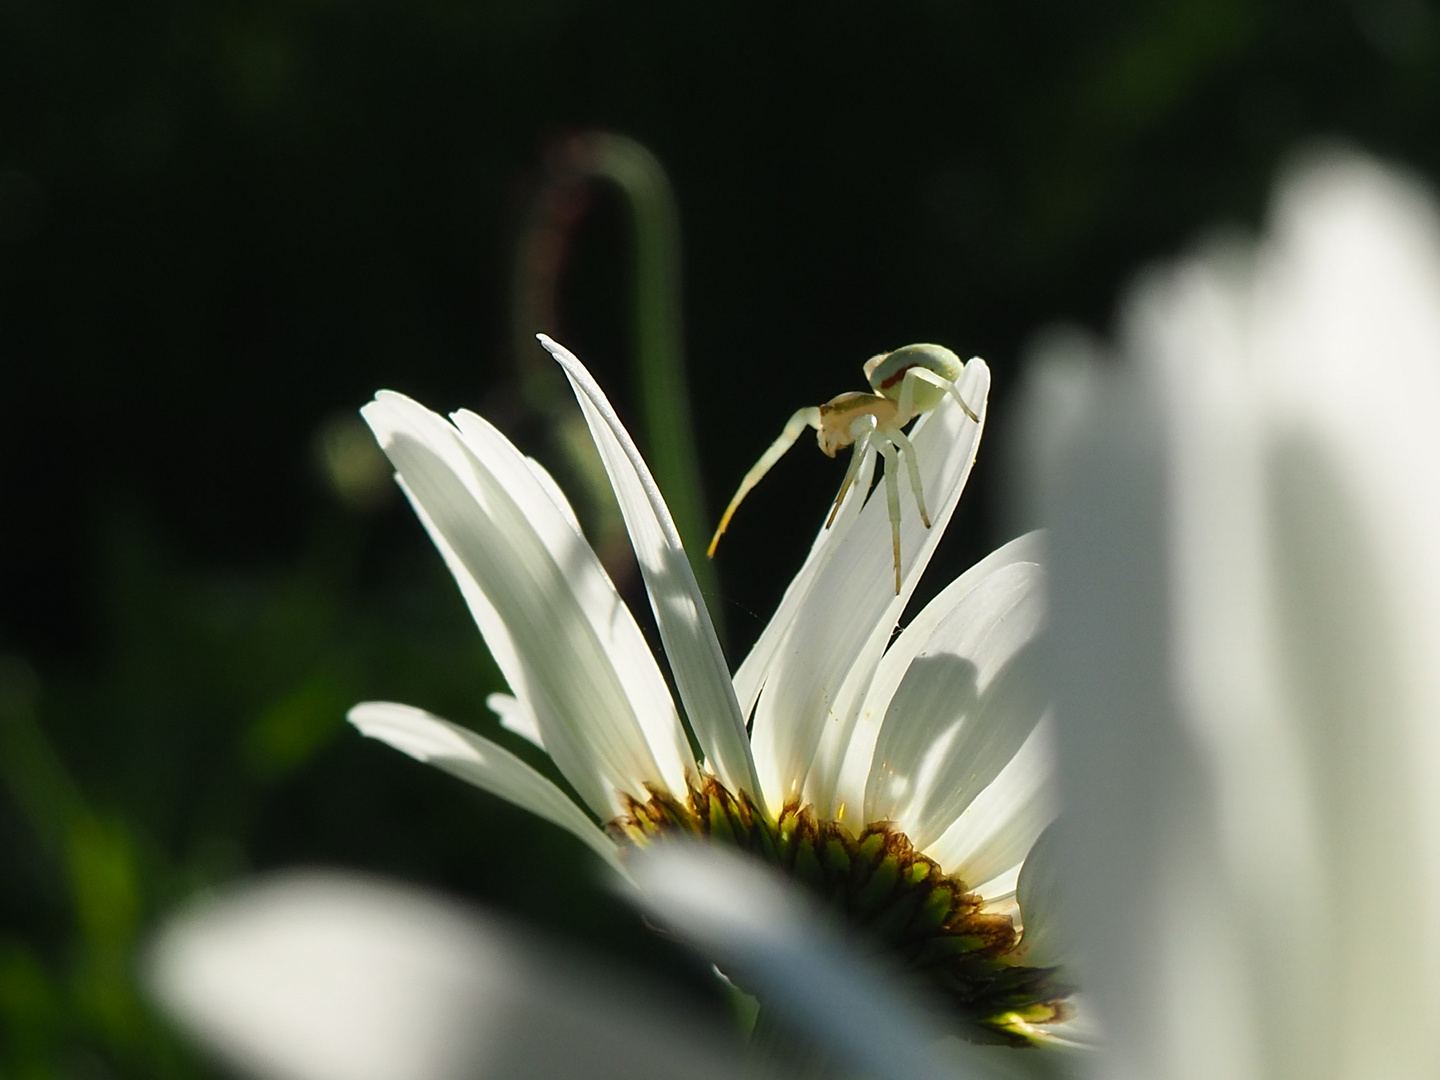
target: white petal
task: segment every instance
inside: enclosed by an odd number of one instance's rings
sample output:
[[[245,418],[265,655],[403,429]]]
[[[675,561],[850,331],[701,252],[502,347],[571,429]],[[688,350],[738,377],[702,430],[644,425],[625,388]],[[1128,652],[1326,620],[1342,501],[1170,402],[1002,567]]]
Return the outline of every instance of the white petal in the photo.
[[[363,410],[421,519],[455,575],[488,644],[514,692],[533,712],[548,752],[588,804],[604,818],[624,809],[618,791],[644,797],[646,783],[683,791],[690,757],[679,721],[653,656],[594,554],[516,449],[481,418],[461,413],[464,438],[451,424],[401,395],[385,392]]]
[[[486,697],[486,706],[496,714],[503,728],[526,739],[534,745],[543,750],[544,746],[537,722],[529,708],[524,703],[510,695],[501,693],[492,693]]]
[[[1335,1054],[1348,1075],[1436,1075],[1440,1069],[1440,930],[1440,507],[1440,429],[1434,412],[1440,399],[1440,217],[1433,195],[1367,161],[1339,159],[1322,163],[1288,181],[1278,200],[1273,240],[1260,266],[1255,301],[1273,441],[1268,464],[1276,547],[1284,560],[1278,574],[1284,664],[1292,696],[1305,719],[1305,760],[1311,765],[1326,866],[1381,890],[1393,907],[1385,936],[1345,933],[1345,912],[1331,911],[1340,1010],[1348,1017]]]
[[[574,834],[613,865],[618,866],[616,844],[559,788],[516,756],[482,736],[416,708],[397,703],[371,702],[352,707],[347,718],[361,733],[384,742],[418,760],[427,762],[552,822]]]
[[[1062,822],[1052,822],[1031,847],[1020,873],[1016,890],[1024,926],[1021,947],[1023,962],[1030,966],[1056,966],[1069,958],[1063,939],[1063,919],[1056,916],[1062,905],[1058,894],[1063,885],[1063,874],[1057,860],[1056,848],[1061,842]]]
[[[1049,692],[1041,673],[1035,643],[1044,616],[1043,574],[1038,564],[1021,561],[994,570],[965,593],[928,636],[889,702],[875,749],[865,797],[865,821],[893,820],[922,850],[937,838],[1014,756],[1048,708]]]
[[[1067,818],[1075,822],[1074,845],[1059,853],[1065,883],[1063,911],[1086,981],[1087,1000],[1110,1035],[1106,1061],[1117,1076],[1174,1079],[1211,1075],[1253,1080],[1259,1074],[1248,1061],[1234,1072],[1236,1041],[1222,1027],[1215,1011],[1200,1006],[1187,1016],[1168,993],[1174,981],[1197,985],[1184,970],[1166,974],[1166,951],[1158,883],[1173,864],[1196,860],[1178,846],[1171,824],[1183,816],[1195,790],[1168,691],[1169,666],[1163,542],[1166,518],[1160,496],[1163,459],[1160,424],[1139,387],[1110,373],[1091,398],[1100,406],[1077,431],[1052,490],[1060,501],[1051,514],[1050,561],[1058,747]],[[1216,1052],[1197,1052],[1203,1070],[1181,1068],[1167,1044],[1171,1032],[1187,1027],[1215,1042]],[[1201,898],[1232,909],[1237,898],[1216,885]]]
[[[641,730],[672,791],[682,791],[683,778],[693,770],[693,761],[671,697],[655,660],[628,608],[623,604],[592,550],[582,538],[573,512],[560,489],[537,462],[524,458],[525,472],[516,471],[516,451],[495,427],[477,415],[463,410],[451,417],[464,441],[476,458],[494,470],[510,491],[523,496],[527,518],[565,573],[614,665]],[[560,513],[563,523],[535,496],[541,493]]]
[[[970,883],[985,882],[1020,862],[1056,813],[1052,737],[1048,724],[1039,724],[994,781],[984,788],[940,837],[923,850],[947,871]]]
[[[662,1078],[674,1076],[676,1060],[686,1061],[685,1075],[710,1080],[740,1074],[735,1047],[661,998],[620,978],[561,963],[519,932],[440,897],[357,875],[309,871],[290,874],[236,889],[194,905],[166,923],[146,952],[146,981],[161,1005],[244,1074],[280,1080],[544,1080],[574,1077],[580,1060],[587,1078]]]
[[[832,927],[826,914],[813,906],[810,897],[756,861],[709,845],[675,842],[637,851],[631,867],[639,890],[637,900],[651,915],[724,969],[738,973],[783,1018],[835,1053],[837,1071],[897,1080],[952,1080],[957,1076],[995,1078],[1014,1075],[1006,1058],[969,1045],[950,1046],[944,1058],[934,1049],[946,1030],[902,984],[870,964]]]
[[[993,574],[1009,566],[1021,563],[1041,565],[1043,553],[1043,533],[1036,531],[1011,540],[968,569],[930,601],[889,647],[880,661],[851,727],[836,796],[836,804],[864,809],[876,743],[892,699],[915,658],[925,651],[937,629],[970,594]]]
[[[960,381],[962,393],[983,418],[978,426],[949,398],[919,420],[912,436],[933,528],[925,529],[913,507],[902,504],[902,591],[895,596],[889,518],[883,495],[858,506],[865,484],[857,486],[830,530],[823,530],[776,615],[735,677],[742,708],[759,694],[752,729],[752,745],[766,798],[774,806],[804,793],[822,815],[834,814],[834,789],[854,715],[901,613],[954,512],[979,445],[990,375],[982,360],[971,359]]]
[[[598,385],[576,356],[542,334],[539,339],[566,371],[616,493],[638,560],[681,701],[710,767],[731,790],[756,791],[758,787],[745,727],[726,662],[692,570],[665,502],[637,448]]]
[[[524,460],[527,467],[538,484],[544,491],[560,513],[575,532],[584,534],[577,515],[565,494],[551,475],[537,460],[527,455]]]
[[[1298,1074],[1313,1075],[1330,1053],[1334,949],[1311,945],[1330,891],[1307,807],[1317,796],[1304,774],[1301,727],[1278,677],[1273,604],[1275,568],[1266,522],[1274,496],[1264,479],[1266,398],[1259,390],[1246,324],[1259,313],[1245,283],[1251,270],[1232,255],[1216,254],[1151,278],[1130,309],[1126,346],[1137,362],[1130,388],[1148,396],[1125,405],[1139,414],[1127,421],[1145,480],[1111,480],[1146,502],[1144,524],[1121,525],[1135,511],[1115,506],[1110,492],[1098,498],[1114,508],[1111,526],[1131,533],[1117,545],[1121,580],[1086,585],[1127,603],[1142,602],[1158,641],[1129,648],[1121,666],[1157,663],[1167,697],[1138,707],[1121,701],[1140,681],[1128,670],[1115,681],[1107,734],[1073,732],[1069,756],[1079,763],[1075,740],[1102,746],[1123,738],[1136,757],[1112,767],[1107,813],[1131,818],[1117,828],[1138,831],[1120,874],[1147,868],[1164,880],[1148,885],[1127,881],[1136,890],[1114,907],[1115,918],[1148,919],[1129,907],[1147,888],[1173,895],[1170,909],[1153,920],[1175,935],[1209,934],[1212,962],[1194,976],[1178,969],[1132,996],[1163,1015],[1194,1015],[1201,1052],[1174,1046],[1172,1058],[1212,1072],[1249,1053],[1283,1060],[1299,1049]],[[1216,924],[1210,906],[1228,895],[1252,896],[1250,917]],[[1177,945],[1130,934],[1120,948],[1163,952]],[[1127,624],[1106,611],[1091,649]],[[1100,659],[1086,678],[1110,679],[1116,659]],[[1253,978],[1233,969],[1247,956],[1254,958]],[[1095,994],[1096,1009],[1113,1009],[1109,994]],[[1097,875],[1113,855],[1109,851],[1093,860]],[[1174,826],[1169,837],[1152,830],[1163,820]],[[1152,809],[1140,810],[1132,800],[1140,793]],[[1205,980],[1239,979],[1229,988]],[[1117,848],[1125,846],[1124,831],[1113,834]],[[1152,479],[1163,469],[1164,494]]]
[[[1015,920],[1019,919],[1019,907],[1015,902],[1018,880],[1024,864],[1020,863],[1015,865],[975,887],[975,891],[984,899],[986,910],[1004,908]]]
[[[1112,1072],[1160,1078],[1263,1075],[1273,1077],[1432,1076],[1440,1061],[1440,741],[1440,437],[1433,411],[1440,394],[1440,224],[1430,199],[1370,163],[1334,159],[1312,165],[1284,187],[1267,242],[1253,253],[1211,252],[1149,279],[1130,307],[1124,363],[1070,454],[1068,484],[1057,485],[1055,655],[1063,754],[1075,842],[1061,861],[1088,992],[1109,1031]],[[1360,930],[1344,881],[1386,897],[1382,931]],[[1153,1019],[1144,1032],[1127,1021],[1142,1012]]]
[[[853,525],[864,504],[859,498],[846,497],[830,527],[818,533],[800,570],[788,585],[774,614],[734,675],[737,698],[744,714],[749,717],[771,671],[778,662],[777,655],[784,645],[815,580],[829,560],[828,554]],[[875,456],[871,453],[863,463],[854,486],[856,490],[868,491],[874,478]]]

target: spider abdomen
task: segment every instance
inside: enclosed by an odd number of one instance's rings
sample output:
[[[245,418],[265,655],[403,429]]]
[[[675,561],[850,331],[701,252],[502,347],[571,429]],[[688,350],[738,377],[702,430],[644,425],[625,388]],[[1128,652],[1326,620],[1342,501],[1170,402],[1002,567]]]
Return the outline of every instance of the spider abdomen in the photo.
[[[952,383],[959,379],[964,369],[963,363],[953,351],[940,345],[922,343],[909,345],[871,358],[864,366],[865,375],[876,393],[891,399],[898,399],[906,372],[913,367],[921,367]],[[914,386],[913,410],[917,415],[935,407],[944,396],[945,390],[922,383]]]

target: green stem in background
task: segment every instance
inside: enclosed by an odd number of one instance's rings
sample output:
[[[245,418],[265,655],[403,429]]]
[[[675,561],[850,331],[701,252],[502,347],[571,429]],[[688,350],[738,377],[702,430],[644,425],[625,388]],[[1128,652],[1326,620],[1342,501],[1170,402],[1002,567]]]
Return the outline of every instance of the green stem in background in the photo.
[[[89,806],[41,728],[34,711],[36,679],[25,663],[11,656],[0,656],[0,779],[49,854],[66,872],[79,928],[87,945],[98,952],[125,955],[138,935],[141,921],[140,874],[134,843],[124,822],[98,814]]]
[[[38,683],[31,668],[16,657],[0,654],[0,781],[65,880],[73,908],[79,947],[69,959],[70,971],[51,993],[73,995],[73,1005],[110,1047],[144,1062],[157,1075],[172,1075],[176,1067],[158,1029],[154,1028],[132,982],[133,952],[142,924],[141,867],[135,840],[124,821],[92,810],[47,738],[35,712]],[[35,991],[16,993],[18,979],[43,989],[47,978],[42,964],[12,944],[0,972],[0,1030],[38,1018],[25,1016],[24,999],[35,997]],[[38,1040],[26,1061],[8,1060],[18,1070],[48,1059],[49,1050]],[[0,1047],[0,1072],[5,1070],[8,1055]]]
[[[680,236],[677,203],[662,164],[647,148],[627,137],[606,133],[586,133],[560,142],[551,155],[551,176],[540,193],[518,255],[514,302],[516,356],[526,358],[539,352],[532,336],[540,330],[564,339],[554,307],[559,275],[571,234],[588,207],[586,185],[596,180],[611,183],[627,200],[634,242],[632,330],[643,451],[673,515],[703,595],[716,596],[716,574],[703,549],[710,532],[695,442],[683,347]],[[548,396],[527,363],[521,367],[524,391],[533,403]],[[712,619],[723,639],[721,616],[712,600]]]

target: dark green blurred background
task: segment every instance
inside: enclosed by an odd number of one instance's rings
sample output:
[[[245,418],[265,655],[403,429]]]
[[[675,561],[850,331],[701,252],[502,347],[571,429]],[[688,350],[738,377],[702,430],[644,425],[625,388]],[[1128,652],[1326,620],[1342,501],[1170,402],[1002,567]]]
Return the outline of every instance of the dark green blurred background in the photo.
[[[376,869],[469,896],[705,995],[703,973],[600,890],[580,844],[348,730],[342,713],[360,698],[401,699],[496,734],[483,697],[501,686],[451,582],[400,498],[381,496],[347,418],[379,386],[405,390],[435,408],[479,407],[574,486],[557,420],[543,405],[543,358],[522,334],[545,328],[576,349],[635,419],[632,248],[627,205],[607,186],[555,186],[556,145],[577,131],[617,131],[645,144],[669,169],[683,224],[685,338],[696,436],[712,513],[793,409],[859,386],[863,358],[910,341],[933,340],[989,358],[995,377],[991,436],[930,591],[1003,536],[994,449],[1028,334],[1060,318],[1102,329],[1128,276],[1219,223],[1258,223],[1274,167],[1310,139],[1334,136],[1440,176],[1440,25],[1430,0],[1160,0],[1153,2],[658,3],[651,0],[220,0],[5,0],[0,6],[0,404],[0,1077],[180,1076],[204,1071],[148,1018],[129,981],[130,948],[160,911],[197,890],[257,869],[314,861]],[[716,605],[738,661],[799,562],[840,476],[807,442],[753,495],[722,548]],[[559,257],[558,293],[514,307],[516,255]],[[535,216],[560,191],[560,221]],[[552,325],[523,325],[550,302]]]

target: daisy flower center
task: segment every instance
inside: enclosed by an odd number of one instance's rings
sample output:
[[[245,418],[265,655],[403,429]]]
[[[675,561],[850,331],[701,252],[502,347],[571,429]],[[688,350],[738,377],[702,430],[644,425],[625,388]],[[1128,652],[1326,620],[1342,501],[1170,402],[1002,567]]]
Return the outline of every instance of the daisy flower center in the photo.
[[[857,835],[838,820],[818,820],[808,808],[792,802],[775,819],[762,812],[744,791],[736,795],[711,777],[691,788],[683,801],[664,791],[651,790],[648,802],[626,797],[627,813],[608,823],[610,834],[641,847],[670,834],[696,835],[743,850],[787,874],[816,896],[867,940],[900,960],[905,972],[924,982],[954,1006],[971,1041],[1030,1045],[1032,1025],[1057,1022],[1070,1014],[1065,1000],[1073,990],[1057,981],[1055,968],[1028,967],[1018,962],[1019,935],[1010,915],[986,910],[985,900],[914,847],[908,838],[890,822],[869,823]]]

